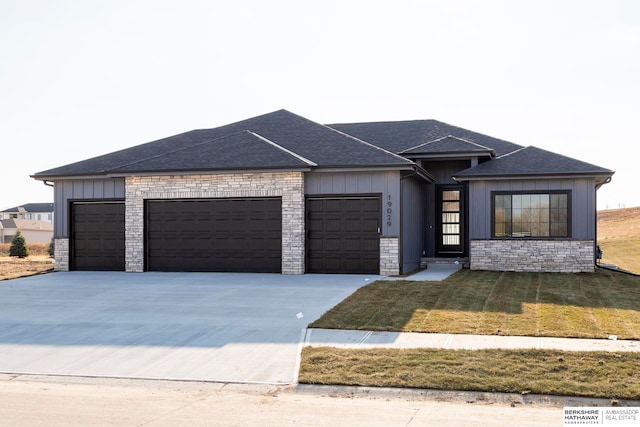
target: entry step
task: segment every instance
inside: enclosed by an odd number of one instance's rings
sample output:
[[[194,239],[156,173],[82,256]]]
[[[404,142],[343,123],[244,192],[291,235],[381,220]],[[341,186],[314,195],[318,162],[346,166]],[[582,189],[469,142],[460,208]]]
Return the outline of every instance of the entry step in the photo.
[[[463,268],[469,268],[469,261],[468,257],[449,258],[435,257],[423,257],[421,259],[420,268],[428,268],[429,265],[438,264],[461,264]]]

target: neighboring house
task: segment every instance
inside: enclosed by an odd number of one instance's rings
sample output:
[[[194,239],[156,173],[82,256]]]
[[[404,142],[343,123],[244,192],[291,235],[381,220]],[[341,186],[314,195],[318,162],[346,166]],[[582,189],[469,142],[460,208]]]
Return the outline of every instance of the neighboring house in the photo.
[[[25,238],[27,243],[49,243],[53,236],[53,224],[45,221],[22,219],[13,219],[4,219],[0,220],[0,243],[11,243],[15,234],[19,230]]]
[[[280,272],[284,274],[321,273],[358,273],[396,275],[418,270],[423,258],[450,258],[469,263],[472,269],[535,271],[587,272],[594,271],[596,239],[596,189],[610,181],[613,171],[534,147],[526,147],[432,120],[323,125],[282,110],[213,129],[195,130],[35,174],[33,178],[55,184],[55,263],[57,270],[206,271]]]
[[[54,212],[54,203],[29,203],[23,205],[7,209],[0,211],[0,220],[7,219],[24,219],[40,221],[44,221],[53,224],[54,222],[53,216]]]

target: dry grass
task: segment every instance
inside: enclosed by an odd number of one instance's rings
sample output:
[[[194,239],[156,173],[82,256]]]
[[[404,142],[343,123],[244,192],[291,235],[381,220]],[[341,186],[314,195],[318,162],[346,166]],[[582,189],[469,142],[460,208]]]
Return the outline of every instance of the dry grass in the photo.
[[[27,246],[31,255],[44,255],[48,256],[49,243],[28,243]],[[8,257],[9,253],[10,243],[0,244],[0,257]]]
[[[441,282],[378,281],[361,288],[310,325],[317,328],[373,330],[500,335],[601,338],[616,335],[622,339],[640,339],[640,278],[619,273],[604,271],[582,274],[538,273],[515,273],[463,270]]]
[[[389,349],[359,350],[305,347],[303,351],[299,377],[300,383],[441,389],[581,396],[627,399],[640,399],[640,353],[568,352],[545,350],[444,350],[422,349]]]
[[[314,322],[310,327],[432,332],[603,338],[615,334],[624,339],[640,339],[640,278],[606,271],[589,274],[547,274],[484,272],[464,270],[442,282],[376,282],[362,288]],[[303,350],[299,381],[305,383],[424,388],[438,389],[510,392],[630,399],[640,399],[640,353],[569,352],[542,350],[478,350],[394,349],[356,350],[308,347]],[[598,212],[598,242],[604,250],[603,262],[615,264],[629,271],[640,272],[640,208]]]
[[[602,247],[604,254],[601,263],[613,264],[623,269],[640,274],[640,207],[621,209],[598,211],[598,244]]]
[[[32,275],[50,271],[53,269],[52,259],[48,255],[49,243],[33,243],[28,245],[30,253],[29,257],[21,259],[8,256],[10,244],[0,244],[0,280],[4,280]]]

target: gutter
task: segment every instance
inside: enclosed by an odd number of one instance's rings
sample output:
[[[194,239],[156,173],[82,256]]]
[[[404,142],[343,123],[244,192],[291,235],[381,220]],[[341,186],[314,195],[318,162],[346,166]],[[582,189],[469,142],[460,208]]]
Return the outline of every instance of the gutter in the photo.
[[[596,183],[595,189],[597,190],[604,185],[612,181],[612,176],[609,176],[603,181],[597,184]]]

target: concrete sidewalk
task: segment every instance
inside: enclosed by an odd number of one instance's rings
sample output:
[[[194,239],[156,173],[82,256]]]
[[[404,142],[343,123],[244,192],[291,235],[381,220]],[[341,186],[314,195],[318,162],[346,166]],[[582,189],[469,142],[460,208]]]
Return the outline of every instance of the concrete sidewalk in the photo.
[[[573,351],[640,352],[640,341],[607,339],[585,339],[538,337],[451,334],[425,333],[376,332],[369,331],[317,329],[307,329],[304,341],[304,346],[328,346],[342,348],[425,348],[448,349],[548,349]]]

